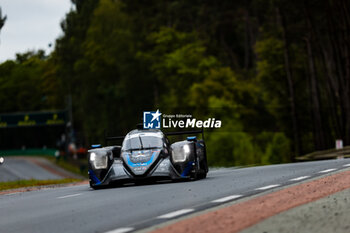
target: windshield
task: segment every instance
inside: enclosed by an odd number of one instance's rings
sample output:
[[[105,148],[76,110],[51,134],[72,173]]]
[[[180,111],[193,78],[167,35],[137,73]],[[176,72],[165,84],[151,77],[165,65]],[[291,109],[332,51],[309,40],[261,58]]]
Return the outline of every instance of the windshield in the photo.
[[[128,136],[130,137],[126,137],[123,143],[122,150],[126,151],[127,150],[139,150],[153,148],[158,148],[162,147],[162,143],[163,143],[161,135],[141,134],[136,134],[132,135]]]

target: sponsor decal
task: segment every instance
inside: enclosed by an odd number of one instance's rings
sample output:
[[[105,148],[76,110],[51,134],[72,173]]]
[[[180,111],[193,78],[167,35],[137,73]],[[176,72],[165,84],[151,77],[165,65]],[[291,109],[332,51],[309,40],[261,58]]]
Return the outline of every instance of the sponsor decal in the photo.
[[[36,121],[34,120],[30,120],[30,119],[29,115],[25,115],[24,118],[24,119],[25,120],[21,121],[18,122],[18,126],[31,126],[36,125]]]
[[[47,125],[56,125],[63,124],[65,123],[63,119],[59,119],[58,116],[58,114],[53,114],[53,115],[52,119],[48,119],[46,122]]]
[[[148,111],[143,113],[143,129],[151,129],[170,128],[221,128],[222,124],[221,120],[213,118],[209,118],[205,120],[198,120],[190,114],[164,114],[160,113],[159,110],[155,111]],[[161,114],[162,116],[162,122],[161,119]]]
[[[57,110],[59,111],[36,112],[20,113],[12,113],[0,114],[0,128],[20,127],[37,126],[63,125],[67,124],[68,118],[68,114],[66,110],[61,110],[63,111]]]
[[[151,156],[147,156],[147,154],[145,157],[137,158],[138,157],[132,154],[127,154],[126,157],[127,162],[131,167],[135,167],[146,166],[150,165],[153,161],[157,153],[155,152],[153,152]]]

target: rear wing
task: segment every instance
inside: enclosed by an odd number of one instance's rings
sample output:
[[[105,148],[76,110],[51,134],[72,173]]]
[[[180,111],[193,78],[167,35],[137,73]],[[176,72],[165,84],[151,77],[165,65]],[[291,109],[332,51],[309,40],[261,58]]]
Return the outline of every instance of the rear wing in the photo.
[[[201,134],[202,136],[203,141],[204,139],[204,132],[203,128],[200,130],[185,131],[171,132],[162,132],[167,136],[185,135],[194,134]],[[105,134],[105,146],[110,141],[124,140],[125,136],[107,136],[107,134]]]
[[[114,141],[121,140],[121,141],[126,137],[124,136],[109,136],[105,135],[105,145],[107,145],[109,141]]]
[[[194,134],[201,134],[202,136],[203,141],[204,139],[204,132],[203,128],[200,130],[185,131],[171,132],[167,132],[163,133],[167,136],[183,135]]]

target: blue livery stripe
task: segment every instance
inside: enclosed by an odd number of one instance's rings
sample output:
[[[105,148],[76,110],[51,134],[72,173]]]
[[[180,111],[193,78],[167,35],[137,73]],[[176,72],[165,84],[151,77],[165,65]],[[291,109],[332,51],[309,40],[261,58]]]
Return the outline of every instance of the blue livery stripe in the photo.
[[[153,153],[149,161],[142,163],[134,163],[130,160],[130,156],[129,155],[125,156],[127,157],[127,161],[128,165],[131,165],[129,166],[134,167],[147,166],[151,164],[157,152],[153,152]]]
[[[189,162],[188,162],[184,170],[181,174],[181,177],[185,177],[188,176],[188,175],[191,170],[193,166],[192,164],[194,163],[191,161]]]
[[[101,182],[97,177],[91,168],[89,171],[89,175],[91,179],[95,185],[100,185],[101,183]]]

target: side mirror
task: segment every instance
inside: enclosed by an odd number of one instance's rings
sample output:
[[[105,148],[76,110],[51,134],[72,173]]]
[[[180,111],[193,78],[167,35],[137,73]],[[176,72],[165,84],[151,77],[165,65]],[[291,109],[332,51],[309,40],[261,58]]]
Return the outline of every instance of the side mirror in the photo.
[[[0,157],[0,164],[1,166],[4,162],[4,158],[2,157]]]

